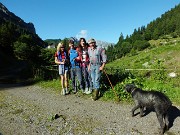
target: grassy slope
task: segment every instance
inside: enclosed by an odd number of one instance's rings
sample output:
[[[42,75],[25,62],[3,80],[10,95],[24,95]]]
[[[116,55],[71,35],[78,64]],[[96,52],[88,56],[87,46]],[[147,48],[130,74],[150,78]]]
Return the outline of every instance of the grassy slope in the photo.
[[[136,55],[131,56],[133,55],[130,54],[120,59],[114,61],[106,65],[106,68],[122,68],[122,67],[126,69],[136,69],[131,71],[131,72],[141,74],[143,75],[146,74],[141,72],[150,72],[152,76],[153,72],[156,76],[158,71],[152,69],[159,69],[158,65],[157,67],[157,61],[161,61],[162,65],[159,67],[167,69],[164,73],[167,78],[162,82],[163,81],[158,81],[154,79],[147,77],[143,83],[144,87],[144,89],[153,89],[162,91],[168,95],[172,101],[179,104],[180,102],[180,83],[179,85],[180,79],[180,39],[173,39],[169,40],[168,38],[168,42],[166,39],[166,41],[162,40],[150,41],[151,47],[143,51],[137,52],[136,51]],[[176,72],[177,77],[171,78],[167,75],[172,72]],[[146,70],[141,70],[144,69]]]
[[[123,67],[129,69],[135,68],[140,69],[151,68],[154,63],[158,60],[164,61],[163,62],[163,64],[166,69],[175,69],[173,70],[179,73],[180,73],[180,42],[178,42],[173,44],[159,45],[160,46],[151,45],[151,48],[140,52],[137,52],[137,55],[131,56],[130,54],[120,59],[119,59],[107,64],[106,67]],[[148,67],[143,66],[144,62],[145,63],[148,62]]]

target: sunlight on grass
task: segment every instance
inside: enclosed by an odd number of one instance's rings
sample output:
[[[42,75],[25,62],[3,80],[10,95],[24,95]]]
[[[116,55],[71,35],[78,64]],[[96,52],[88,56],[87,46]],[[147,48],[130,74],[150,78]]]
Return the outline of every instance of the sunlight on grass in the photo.
[[[52,79],[54,80],[46,81],[42,81],[37,84],[44,88],[50,88],[54,90],[58,90],[57,91],[61,88],[61,84],[59,79]]]

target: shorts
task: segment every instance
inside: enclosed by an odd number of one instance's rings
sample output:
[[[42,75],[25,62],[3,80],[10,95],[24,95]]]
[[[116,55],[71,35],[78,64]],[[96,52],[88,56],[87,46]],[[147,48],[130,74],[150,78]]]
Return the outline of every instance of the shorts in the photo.
[[[63,65],[59,65],[59,75],[62,75],[67,74],[68,70],[68,67],[67,67]]]

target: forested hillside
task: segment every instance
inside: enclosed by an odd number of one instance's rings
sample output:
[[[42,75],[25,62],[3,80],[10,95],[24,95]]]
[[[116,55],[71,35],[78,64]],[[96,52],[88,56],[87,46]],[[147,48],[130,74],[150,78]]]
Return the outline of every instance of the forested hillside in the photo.
[[[135,53],[136,51],[140,51],[150,46],[150,43],[147,41],[153,40],[171,38],[175,38],[180,36],[180,4],[163,14],[159,17],[151,22],[146,26],[143,26],[136,29],[134,29],[134,31],[132,35],[127,35],[125,38],[121,32],[121,34],[119,38],[119,40],[115,46],[112,46],[108,47],[107,52],[109,60],[110,61],[120,58],[130,52]]]
[[[18,17],[7,9],[1,2],[0,5],[0,65],[1,69],[0,76],[1,76],[0,81],[1,83],[1,79],[8,78],[8,76],[10,81],[14,78],[18,78],[20,74],[25,78],[29,76],[32,76],[32,69],[40,65],[41,61],[43,62],[41,57],[41,49],[48,45],[35,33],[35,29],[33,24],[31,23],[25,23],[22,19]],[[12,79],[12,75],[17,75],[15,76]]]
[[[26,23],[20,18],[11,12],[1,3],[0,4],[0,36],[1,34],[0,41],[0,48],[1,50],[4,54],[1,53],[1,59],[2,59],[1,63],[2,65],[4,61],[5,62],[2,58],[5,58],[6,56],[17,59],[18,60],[33,60],[37,60],[39,51],[40,53],[40,48],[42,48],[46,45],[44,41],[35,33],[35,29],[33,23]]]

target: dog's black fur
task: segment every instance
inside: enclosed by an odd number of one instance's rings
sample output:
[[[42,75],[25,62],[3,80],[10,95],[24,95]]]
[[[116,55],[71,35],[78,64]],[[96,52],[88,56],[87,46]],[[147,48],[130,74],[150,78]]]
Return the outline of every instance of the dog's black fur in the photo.
[[[172,104],[168,97],[164,94],[160,92],[156,91],[144,91],[141,89],[136,87],[136,86],[132,84],[128,84],[125,86],[125,90],[132,95],[134,101],[136,105],[132,110],[132,116],[136,116],[135,115],[134,113],[136,109],[140,108],[140,116],[142,117],[143,115],[144,107],[149,108],[153,108],[156,113],[161,129],[160,132],[162,134],[167,130],[169,129],[169,120],[168,111],[172,105]]]

